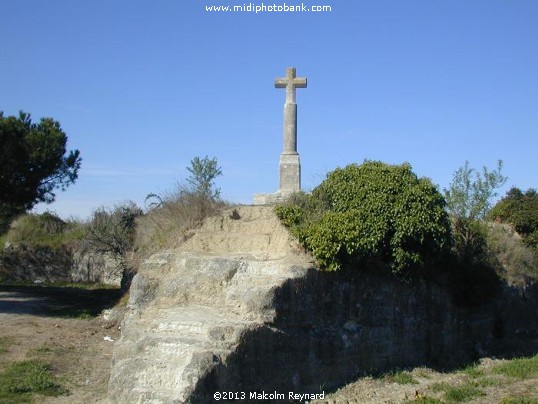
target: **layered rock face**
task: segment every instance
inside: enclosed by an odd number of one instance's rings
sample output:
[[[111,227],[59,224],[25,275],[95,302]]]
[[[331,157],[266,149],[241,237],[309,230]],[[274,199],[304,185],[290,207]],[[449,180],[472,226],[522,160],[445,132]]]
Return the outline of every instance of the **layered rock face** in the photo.
[[[230,354],[234,353],[245,335],[273,322],[276,316],[275,291],[291,278],[304,277],[310,265],[305,256],[299,254],[298,249],[269,207],[238,207],[206,221],[201,229],[177,251],[169,251],[154,255],[147,261],[133,280],[129,304],[130,309],[122,325],[122,336],[115,351],[108,398],[114,402],[184,402],[196,396],[196,388],[214,369],[226,363]]]
[[[288,397],[289,392],[313,394],[339,387],[360,375],[420,365],[442,368],[458,366],[488,354],[512,351],[538,338],[538,285],[519,290],[507,287],[501,289],[496,299],[474,307],[459,307],[447,291],[424,281],[401,281],[392,276],[361,270],[345,273],[324,273],[316,270],[278,221],[270,207],[237,207],[209,220],[178,251],[167,251],[150,257],[133,280],[127,314],[122,324],[122,336],[116,345],[109,387],[109,400],[114,403],[213,403],[213,393],[222,391],[252,393],[277,392]]]

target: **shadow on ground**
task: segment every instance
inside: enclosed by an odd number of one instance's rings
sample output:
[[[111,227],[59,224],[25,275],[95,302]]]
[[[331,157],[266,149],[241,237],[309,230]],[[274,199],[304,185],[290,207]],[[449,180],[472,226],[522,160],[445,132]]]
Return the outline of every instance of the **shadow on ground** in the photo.
[[[91,317],[95,316],[105,309],[113,306],[121,297],[120,289],[111,289],[107,288],[97,289],[84,289],[75,287],[61,286],[0,285],[0,313],[21,314],[27,314],[56,317]]]

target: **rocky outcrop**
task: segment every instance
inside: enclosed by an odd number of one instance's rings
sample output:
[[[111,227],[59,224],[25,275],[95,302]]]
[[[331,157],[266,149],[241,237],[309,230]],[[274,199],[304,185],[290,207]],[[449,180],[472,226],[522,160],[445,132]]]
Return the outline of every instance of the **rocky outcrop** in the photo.
[[[115,258],[111,254],[99,253],[94,251],[90,248],[85,249],[79,248],[72,251],[72,265],[69,271],[71,282],[77,282],[100,283],[120,287],[123,273],[123,266],[119,259]]]
[[[108,398],[115,403],[131,403],[212,402],[214,392],[225,391],[250,394],[258,392],[299,393],[318,393],[323,390],[336,388],[360,375],[417,365],[427,365],[445,368],[458,365],[490,353],[514,348],[513,341],[524,336],[536,337],[538,333],[538,287],[521,290],[505,287],[497,299],[472,308],[456,305],[446,290],[424,281],[408,282],[366,271],[351,273],[324,273],[316,271],[273,214],[270,207],[240,207],[209,219],[181,249],[157,254],[148,259],[133,280],[128,311],[122,325],[122,335],[115,348]]]
[[[122,336],[117,344],[109,387],[109,397],[114,402],[184,402],[195,395],[198,382],[205,378],[220,364],[226,364],[228,357],[236,351],[245,335],[271,324],[276,318],[275,291],[291,279],[304,277],[310,265],[268,207],[239,207],[210,219],[177,251],[169,251],[154,255],[146,262],[133,279],[129,303],[130,310],[122,325]]]

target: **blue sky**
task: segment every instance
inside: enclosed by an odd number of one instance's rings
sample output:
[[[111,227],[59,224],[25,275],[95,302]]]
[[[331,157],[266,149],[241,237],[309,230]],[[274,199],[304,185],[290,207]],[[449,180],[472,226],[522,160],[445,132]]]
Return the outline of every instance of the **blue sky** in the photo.
[[[335,167],[370,159],[394,163],[410,162],[418,176],[427,176],[442,188],[448,186],[454,171],[468,159],[472,167],[493,166],[502,158],[509,181],[502,191],[513,185],[523,188],[536,187],[538,136],[538,0],[368,0],[304,0],[304,5],[331,5],[331,13],[293,13],[205,12],[205,6],[250,4],[239,0],[125,1],[3,0],[0,30],[0,109],[8,116],[24,109],[36,120],[46,116],[58,120],[69,137],[68,147],[80,149],[83,161],[78,181],[65,192],[59,192],[55,203],[37,209],[49,209],[63,216],[87,217],[95,208],[132,200],[142,205],[146,194],[169,191],[187,176],[186,168],[193,156],[216,156],[224,174],[217,182],[226,200],[250,204],[253,194],[277,191],[278,185],[278,160],[282,147],[282,114],[285,92],[274,88],[274,78],[284,76],[286,67],[296,66],[298,75],[308,77],[308,88],[298,90],[298,146],[302,165],[303,189],[312,189]],[[287,5],[301,5],[299,0],[288,0]]]

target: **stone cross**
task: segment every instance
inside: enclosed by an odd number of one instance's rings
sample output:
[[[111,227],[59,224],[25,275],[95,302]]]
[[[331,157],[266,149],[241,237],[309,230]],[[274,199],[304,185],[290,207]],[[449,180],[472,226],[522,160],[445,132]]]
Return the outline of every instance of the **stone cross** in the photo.
[[[292,67],[287,69],[287,76],[284,78],[277,78],[275,81],[275,88],[286,88],[286,104],[296,104],[296,88],[307,88],[307,78],[296,78],[296,69]]]
[[[297,117],[296,88],[307,88],[307,78],[296,77],[296,69],[292,67],[288,68],[286,77],[275,79],[275,88],[286,88],[286,102],[284,106],[284,117],[283,130],[284,144],[283,151],[280,157],[280,187],[279,192],[284,196],[301,190],[300,165],[299,155],[297,151]]]
[[[287,69],[286,77],[275,79],[275,88],[286,88],[286,101],[284,105],[283,140],[283,150],[280,156],[279,166],[280,176],[279,192],[268,194],[254,194],[254,204],[259,205],[275,204],[284,201],[292,194],[301,190],[301,174],[300,159],[297,150],[297,115],[296,92],[296,88],[307,88],[307,78],[296,77],[296,69],[292,67]]]

